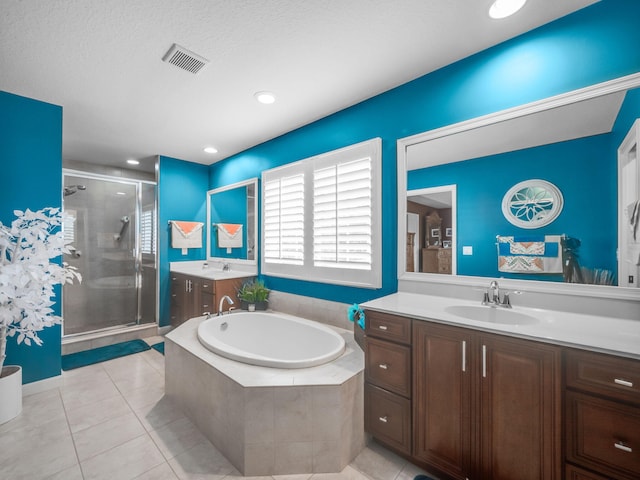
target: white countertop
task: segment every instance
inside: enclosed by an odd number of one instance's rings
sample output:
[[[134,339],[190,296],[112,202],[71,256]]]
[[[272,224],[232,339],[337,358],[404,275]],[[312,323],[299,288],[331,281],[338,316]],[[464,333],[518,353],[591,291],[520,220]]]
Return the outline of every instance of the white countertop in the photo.
[[[170,272],[186,274],[212,280],[220,280],[251,277],[256,276],[255,267],[248,269],[231,264],[231,269],[227,271],[223,271],[219,262],[188,261],[182,262],[170,262]],[[204,266],[206,263],[208,266]]]
[[[455,305],[475,306],[489,309],[491,306],[481,307],[480,300],[474,301],[401,292],[360,304],[364,308],[424,320],[464,327],[550,343],[640,359],[640,319],[629,319],[613,318],[514,306],[510,311],[535,317],[539,322],[532,324],[512,325],[473,320],[449,313],[445,308]]]

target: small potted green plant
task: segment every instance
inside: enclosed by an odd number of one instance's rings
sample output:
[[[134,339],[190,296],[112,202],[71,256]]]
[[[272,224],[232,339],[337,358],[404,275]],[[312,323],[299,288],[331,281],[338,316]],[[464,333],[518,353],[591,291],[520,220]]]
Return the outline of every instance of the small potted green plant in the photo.
[[[241,309],[252,311],[259,310],[266,310],[270,291],[265,285],[262,280],[252,280],[244,283],[238,291],[238,297],[241,301]]]

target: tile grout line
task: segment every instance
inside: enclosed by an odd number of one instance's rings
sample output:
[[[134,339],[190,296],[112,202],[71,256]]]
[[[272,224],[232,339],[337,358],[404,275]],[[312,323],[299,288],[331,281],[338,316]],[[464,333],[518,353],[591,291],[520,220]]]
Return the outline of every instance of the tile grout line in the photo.
[[[59,386],[57,389],[58,393],[65,417],[66,422],[70,437],[73,445],[76,458],[77,465],[83,479],[85,478],[84,472],[80,461],[75,438],[73,432],[72,432],[66,405],[62,396],[62,393]]]

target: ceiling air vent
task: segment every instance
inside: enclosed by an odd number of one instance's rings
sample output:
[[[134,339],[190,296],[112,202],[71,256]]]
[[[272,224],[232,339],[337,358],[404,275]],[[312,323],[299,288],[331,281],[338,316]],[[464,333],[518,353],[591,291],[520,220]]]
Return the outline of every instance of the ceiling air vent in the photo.
[[[200,56],[177,44],[173,44],[164,56],[162,60],[194,74],[198,73],[208,62],[208,60]]]

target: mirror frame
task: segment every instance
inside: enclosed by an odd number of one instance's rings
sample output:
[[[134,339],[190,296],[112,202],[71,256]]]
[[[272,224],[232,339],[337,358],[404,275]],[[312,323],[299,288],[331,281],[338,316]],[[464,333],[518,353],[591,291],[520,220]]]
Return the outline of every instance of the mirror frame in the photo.
[[[397,255],[398,281],[406,280],[427,283],[435,283],[477,287],[486,285],[492,277],[444,275],[426,273],[406,272],[406,249],[400,247],[406,243],[407,183],[407,152],[410,147],[417,144],[517,118],[604,95],[640,87],[640,72],[522,105],[406,137],[397,140],[397,192],[398,196]],[[640,301],[639,289],[627,287],[616,287],[596,285],[511,279],[500,279],[508,286],[522,290],[544,293],[557,293],[615,299],[622,299]]]
[[[206,219],[207,235],[206,240],[207,260],[212,261],[218,261],[257,266],[258,262],[258,199],[258,177],[253,178],[207,191],[207,212]],[[255,190],[254,201],[254,208],[255,214],[254,216],[253,227],[255,234],[255,241],[254,248],[255,252],[254,259],[251,260],[239,258],[219,257],[210,256],[212,240],[211,217],[211,199],[212,195],[237,188],[246,187],[253,184]]]

